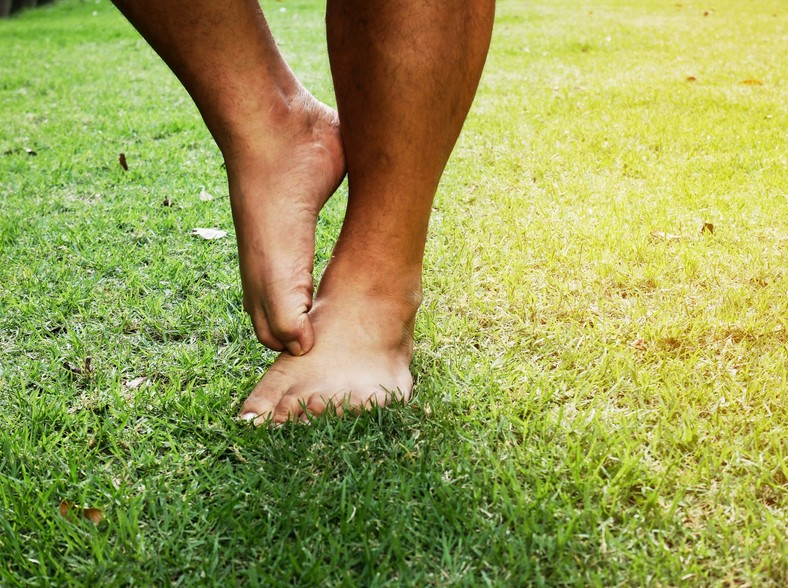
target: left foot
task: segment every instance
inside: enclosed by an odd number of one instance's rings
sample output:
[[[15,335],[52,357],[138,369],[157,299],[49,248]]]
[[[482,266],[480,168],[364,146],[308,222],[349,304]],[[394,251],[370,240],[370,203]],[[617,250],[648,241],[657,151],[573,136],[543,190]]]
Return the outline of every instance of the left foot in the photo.
[[[245,402],[240,413],[243,420],[252,420],[256,426],[270,421],[278,423],[296,419],[307,420],[310,415],[318,415],[330,408],[340,414],[348,410],[360,410],[376,404],[382,406],[394,399],[408,400],[411,394],[413,382],[409,367],[413,351],[413,327],[420,292],[404,290],[404,296],[396,297],[379,289],[349,289],[347,280],[337,280],[328,287],[324,279],[310,315],[315,334],[315,345],[309,353],[302,356],[281,353]]]
[[[346,174],[337,113],[317,100],[304,90],[298,98],[293,100],[286,116],[266,127],[266,134],[254,137],[254,143],[225,156],[238,249],[245,308],[250,315],[257,336],[261,343],[275,350],[287,350],[297,356],[308,352],[313,345],[314,339],[308,312],[312,305],[315,229],[319,212]]]

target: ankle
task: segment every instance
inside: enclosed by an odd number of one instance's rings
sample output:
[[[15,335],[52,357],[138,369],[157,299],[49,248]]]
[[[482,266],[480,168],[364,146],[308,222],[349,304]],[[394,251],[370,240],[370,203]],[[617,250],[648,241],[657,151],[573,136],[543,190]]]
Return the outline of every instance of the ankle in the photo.
[[[335,258],[328,267],[320,283],[318,295],[328,297],[338,297],[348,301],[357,301],[362,304],[372,301],[377,305],[386,307],[391,314],[400,317],[414,317],[423,299],[421,268],[408,270],[401,268],[389,272],[378,266],[371,270],[361,266],[344,265]]]
[[[271,105],[244,123],[228,127],[221,138],[216,141],[222,153],[229,175],[236,171],[243,175],[246,168],[262,173],[267,169],[280,169],[293,161],[293,157],[310,157],[315,147],[332,154],[330,158],[342,160],[341,167],[344,168],[338,118],[333,110],[318,101],[303,88],[294,96],[281,96]]]
[[[263,158],[276,152],[278,148],[283,147],[309,134],[310,126],[305,108],[303,94],[309,94],[301,88],[291,92],[286,92],[280,89],[268,91],[265,96],[261,96],[253,103],[239,105],[227,108],[224,116],[208,126],[227,164],[237,159]]]

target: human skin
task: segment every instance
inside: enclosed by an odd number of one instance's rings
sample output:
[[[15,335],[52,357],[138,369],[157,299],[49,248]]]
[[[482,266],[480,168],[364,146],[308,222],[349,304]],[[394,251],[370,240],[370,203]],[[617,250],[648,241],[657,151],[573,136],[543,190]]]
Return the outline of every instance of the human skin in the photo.
[[[339,114],[316,101],[296,79],[280,55],[255,0],[173,0],[162,4],[154,0],[115,0],[118,6],[174,71],[194,99],[225,158],[238,245],[245,304],[261,342],[274,349],[284,349],[241,407],[241,417],[259,424],[306,417],[331,409],[341,412],[410,397],[414,383],[408,367],[412,358],[414,321],[422,296],[422,266],[431,206],[442,173],[473,100],[489,46],[494,13],[494,0],[459,3],[448,0],[329,0],[327,7],[328,48]],[[317,214],[348,169],[349,201],[342,230],[313,302],[311,275]]]
[[[315,344],[308,312],[312,305],[313,285],[314,231],[319,211],[346,175],[337,113],[314,98],[297,79],[280,54],[257,0],[115,0],[116,5],[163,59],[190,93],[224,157],[237,240],[245,310],[250,314],[257,338],[267,347],[300,356]]]

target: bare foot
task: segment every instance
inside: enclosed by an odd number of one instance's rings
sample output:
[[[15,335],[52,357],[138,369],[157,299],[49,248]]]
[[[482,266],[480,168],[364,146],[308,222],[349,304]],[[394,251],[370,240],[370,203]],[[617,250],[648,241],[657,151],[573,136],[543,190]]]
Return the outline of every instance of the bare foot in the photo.
[[[346,172],[337,113],[303,90],[282,113],[267,113],[275,123],[267,127],[263,136],[258,135],[253,145],[240,145],[231,154],[225,153],[234,223],[236,230],[245,309],[251,316],[256,334],[261,343],[275,350],[287,350],[294,355],[305,353],[314,345],[314,334],[308,313],[312,306],[315,228],[319,211],[341,182]]]
[[[310,314],[317,342],[308,354],[298,357],[285,353],[279,356],[245,402],[240,413],[243,420],[253,420],[256,426],[267,422],[281,423],[293,419],[307,420],[309,416],[323,413],[330,407],[339,414],[349,409],[356,410],[386,404],[394,398],[408,400],[411,394],[413,382],[409,367],[413,351],[413,327],[420,294],[414,293],[398,298],[374,289],[361,291],[346,287],[340,279],[335,281],[336,288],[328,288],[324,279]]]

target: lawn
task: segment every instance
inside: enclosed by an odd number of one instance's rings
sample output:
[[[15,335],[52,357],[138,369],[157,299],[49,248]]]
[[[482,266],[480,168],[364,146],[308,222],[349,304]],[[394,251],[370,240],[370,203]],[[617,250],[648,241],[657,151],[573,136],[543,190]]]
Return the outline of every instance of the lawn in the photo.
[[[0,533],[0,585],[521,586],[783,586],[788,584],[788,89],[784,48],[788,45],[788,10],[783,0],[720,0],[713,5],[645,0],[501,0],[488,63],[475,104],[436,198],[427,253],[424,305],[418,319],[413,402],[355,417],[256,429],[234,420],[241,402],[276,356],[258,345],[242,306],[231,218],[221,158],[184,90],[107,0],[64,0],[0,21]],[[321,100],[333,101],[322,27],[323,3],[267,0],[262,4],[293,68]],[[345,187],[327,205],[318,225],[317,267],[324,267],[343,218]],[[224,239],[205,240],[191,234],[196,226],[229,231]]]

